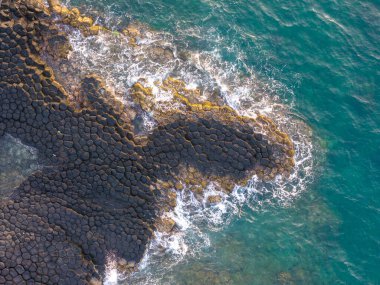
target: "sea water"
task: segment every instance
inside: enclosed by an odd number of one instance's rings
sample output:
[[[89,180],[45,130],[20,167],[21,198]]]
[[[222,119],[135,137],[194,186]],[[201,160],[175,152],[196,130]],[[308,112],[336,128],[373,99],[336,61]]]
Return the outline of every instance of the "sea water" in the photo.
[[[218,89],[225,102],[243,115],[254,116],[257,110],[270,117],[285,131],[291,135],[296,147],[296,169],[289,179],[263,183],[253,177],[246,187],[236,186],[231,196],[224,195],[221,203],[211,207],[184,191],[179,195],[176,209],[168,214],[177,222],[178,231],[172,236],[156,235],[140,265],[140,271],[129,278],[124,278],[113,268],[111,260],[104,280],[109,284],[380,284],[380,111],[379,107],[380,95],[380,3],[373,1],[326,1],[304,0],[295,1],[201,0],[99,0],[73,0],[65,2],[100,17],[96,21],[115,29],[136,21],[152,29],[151,37],[139,43],[142,47],[136,51],[116,37],[111,39],[105,35],[85,39],[76,33],[69,35],[74,49],[72,56],[80,61],[85,71],[98,71],[106,80],[108,85],[127,99],[128,87],[142,76],[152,83],[173,74],[184,79],[189,86]],[[178,57],[181,52],[187,53],[187,61],[156,62],[144,57],[144,48],[156,44],[170,47]],[[162,108],[168,107],[166,95],[155,92],[156,101]],[[211,184],[204,190],[211,195],[220,192]],[[146,118],[147,132],[152,126],[150,120]]]

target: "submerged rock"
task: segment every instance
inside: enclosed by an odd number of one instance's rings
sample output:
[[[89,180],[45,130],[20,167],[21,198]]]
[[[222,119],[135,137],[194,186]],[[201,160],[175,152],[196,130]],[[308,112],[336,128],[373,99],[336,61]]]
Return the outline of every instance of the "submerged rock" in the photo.
[[[164,63],[168,61],[174,60],[174,55],[172,50],[168,47],[152,46],[147,51],[149,58],[154,61],[160,63]]]
[[[176,224],[174,220],[168,217],[161,217],[163,218],[159,218],[156,223],[156,227],[159,232],[168,233],[169,233],[172,231]]]
[[[219,195],[210,195],[212,196],[208,196],[207,199],[208,203],[213,204],[220,203],[222,201],[222,197]]]
[[[293,280],[291,275],[290,272],[283,271],[278,274],[278,280],[279,284],[284,285],[291,285],[296,284]]]
[[[231,277],[231,273],[226,271],[212,269],[202,264],[194,263],[196,264],[189,264],[183,271],[179,273],[181,280],[181,284],[191,285],[194,284],[200,284],[221,285],[230,285],[234,284]]]

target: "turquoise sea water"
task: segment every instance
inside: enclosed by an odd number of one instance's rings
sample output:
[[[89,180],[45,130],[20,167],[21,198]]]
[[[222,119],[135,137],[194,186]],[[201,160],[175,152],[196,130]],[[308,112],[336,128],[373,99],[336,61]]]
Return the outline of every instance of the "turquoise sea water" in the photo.
[[[157,265],[143,269],[157,276],[156,284],[380,284],[380,48],[380,1],[352,1],[344,0],[326,1],[304,0],[294,1],[202,0],[103,0],[95,2],[90,0],[71,0],[70,5],[94,8],[122,21],[138,20],[157,30],[167,32],[172,35],[177,45],[192,51],[216,51],[222,60],[238,67],[232,71],[248,75],[252,69],[262,82],[267,82],[272,95],[290,106],[292,116],[303,119],[312,129],[314,149],[313,154],[314,166],[312,170],[313,182],[306,185],[306,189],[285,205],[278,203],[264,203],[259,206],[247,205],[222,230],[213,231],[205,225],[202,231],[209,237],[209,245],[201,250],[201,254],[190,255],[170,267],[161,268]],[[129,282],[144,284],[141,276]],[[260,205],[260,196],[256,202]]]

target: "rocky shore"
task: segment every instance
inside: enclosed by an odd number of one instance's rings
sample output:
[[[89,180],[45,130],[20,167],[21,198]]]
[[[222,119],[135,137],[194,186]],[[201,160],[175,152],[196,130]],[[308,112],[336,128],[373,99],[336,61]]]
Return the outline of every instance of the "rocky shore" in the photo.
[[[161,217],[165,210],[174,206],[175,190],[187,185],[196,187],[209,180],[215,181],[228,191],[233,183],[243,183],[255,174],[264,179],[271,179],[278,174],[289,174],[293,166],[294,147],[287,135],[279,131],[273,122],[264,116],[259,116],[255,119],[242,117],[228,107],[209,102],[196,102],[196,92],[185,88],[182,81],[170,78],[159,87],[171,91],[180,108],[167,112],[156,112],[157,128],[145,137],[137,136],[130,117],[132,113],[106,89],[100,77],[91,74],[74,80],[78,85],[68,89],[64,77],[51,62],[66,58],[70,51],[70,45],[58,25],[65,24],[86,34],[95,36],[106,29],[95,25],[91,18],[82,16],[77,9],[68,10],[56,1],[49,1],[50,7],[37,0],[2,0],[0,8],[0,137],[7,134],[36,149],[50,166],[31,175],[18,187],[0,199],[0,284],[101,284],[108,253],[117,256],[121,270],[132,271],[143,256],[147,245],[156,229],[166,231],[173,227],[171,221],[163,221]],[[132,96],[142,109],[155,108],[149,100],[151,91],[140,82],[131,88]],[[210,202],[217,202],[217,197]]]

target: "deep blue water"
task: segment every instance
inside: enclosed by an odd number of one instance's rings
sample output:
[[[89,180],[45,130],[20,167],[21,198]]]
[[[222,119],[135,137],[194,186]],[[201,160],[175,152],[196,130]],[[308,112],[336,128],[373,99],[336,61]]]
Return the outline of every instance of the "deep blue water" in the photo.
[[[223,60],[237,66],[240,73],[248,75],[252,69],[263,82],[270,82],[273,93],[290,106],[292,112],[308,124],[313,131],[314,154],[313,183],[287,206],[268,205],[258,208],[245,206],[241,218],[235,217],[232,222],[221,231],[215,232],[204,229],[209,234],[211,243],[201,256],[189,257],[168,270],[158,283],[183,284],[380,284],[380,97],[380,3],[376,1],[362,1],[332,0],[328,1],[302,0],[297,1],[199,0],[102,0],[95,3],[89,0],[72,0],[71,5],[90,6],[126,21],[137,20],[147,24],[154,29],[172,34],[177,45],[193,51],[217,51]]]

